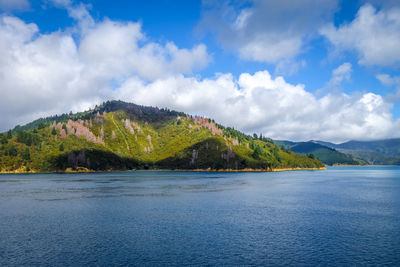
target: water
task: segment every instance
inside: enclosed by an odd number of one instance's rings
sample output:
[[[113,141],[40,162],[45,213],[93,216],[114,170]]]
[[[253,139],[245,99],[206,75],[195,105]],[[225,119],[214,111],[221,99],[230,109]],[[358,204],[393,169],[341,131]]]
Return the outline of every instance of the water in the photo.
[[[17,265],[47,265],[56,266],[79,265],[91,266],[96,265],[250,265],[400,265],[400,167],[339,167],[321,171],[305,171],[274,173],[210,173],[141,171],[112,173],[78,174],[0,175],[0,266]]]

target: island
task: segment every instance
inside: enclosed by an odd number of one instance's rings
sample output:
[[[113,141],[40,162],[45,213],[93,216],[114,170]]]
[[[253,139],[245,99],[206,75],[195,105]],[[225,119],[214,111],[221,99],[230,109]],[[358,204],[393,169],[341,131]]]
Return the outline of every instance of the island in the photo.
[[[165,108],[150,107],[112,100],[83,112],[63,114],[40,119],[0,134],[0,173],[57,172],[78,172],[153,169],[186,170],[219,171],[270,171],[306,169],[313,170],[324,169],[325,165],[312,154],[304,155],[295,153],[287,147],[276,145],[272,139],[257,134],[249,135],[229,127],[224,126],[209,118],[191,115]]]

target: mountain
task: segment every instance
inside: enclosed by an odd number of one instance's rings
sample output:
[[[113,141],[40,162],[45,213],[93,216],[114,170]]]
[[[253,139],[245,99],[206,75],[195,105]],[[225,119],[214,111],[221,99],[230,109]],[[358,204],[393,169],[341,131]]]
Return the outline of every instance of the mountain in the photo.
[[[285,147],[296,153],[307,155],[311,155],[311,154],[320,160],[325,164],[330,165],[340,164],[345,165],[363,165],[367,164],[367,162],[356,157],[356,158],[348,154],[342,153],[331,147],[317,143],[313,141],[305,142],[295,142],[278,140],[274,140],[275,144]]]
[[[381,165],[400,165],[400,137],[395,139],[391,139],[368,141],[356,141],[354,140],[339,144],[332,143],[320,141],[313,141],[313,142],[333,148],[341,152],[354,157],[360,158],[366,161],[370,164]]]
[[[282,149],[267,138],[258,139],[216,123],[212,119],[188,115],[184,113],[161,108],[141,106],[120,101],[107,101],[94,109],[74,114],[65,114],[39,119],[23,126],[18,126],[8,132],[0,134],[0,172],[22,172],[26,171],[37,172],[48,172],[76,170],[115,170],[138,169],[242,169],[251,168],[255,169],[290,168],[319,168],[324,165],[317,159],[301,155]]]

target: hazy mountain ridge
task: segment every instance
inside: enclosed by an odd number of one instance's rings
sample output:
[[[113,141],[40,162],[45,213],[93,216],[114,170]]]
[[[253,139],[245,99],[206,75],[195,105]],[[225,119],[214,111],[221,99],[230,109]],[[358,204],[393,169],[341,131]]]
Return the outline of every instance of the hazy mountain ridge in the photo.
[[[323,162],[324,164],[331,165],[339,164],[344,165],[363,165],[367,164],[367,162],[357,157],[343,153],[331,147],[317,143],[312,141],[304,142],[296,142],[280,140],[274,140],[275,143],[280,146],[286,147],[292,151],[300,154],[307,155],[311,154]]]
[[[0,171],[63,171],[69,168],[74,169],[84,168],[91,170],[110,170],[140,168],[190,169],[233,169],[256,168],[262,169],[281,168],[317,168],[323,166],[320,161],[311,157],[299,155],[276,146],[271,139],[251,137],[232,128],[223,126],[216,123],[211,119],[188,115],[181,112],[137,105],[120,101],[108,101],[103,104],[91,110],[83,112],[66,114],[39,119],[24,126],[17,126],[11,131],[1,134],[0,139],[2,144],[0,150]]]
[[[322,141],[311,141],[337,150],[348,155],[359,158],[364,160],[370,164],[381,165],[400,165],[400,138],[389,139],[368,141],[356,141],[354,140],[338,144],[331,143]]]
[[[353,140],[337,144],[330,142],[317,140],[313,140],[306,142],[297,142],[278,140],[273,141],[278,145],[283,146],[291,149],[294,152],[306,155],[308,154],[312,154],[324,163],[328,165],[340,164],[349,165],[362,165],[366,164],[381,165],[400,165],[400,138],[389,139],[368,141],[359,141]]]

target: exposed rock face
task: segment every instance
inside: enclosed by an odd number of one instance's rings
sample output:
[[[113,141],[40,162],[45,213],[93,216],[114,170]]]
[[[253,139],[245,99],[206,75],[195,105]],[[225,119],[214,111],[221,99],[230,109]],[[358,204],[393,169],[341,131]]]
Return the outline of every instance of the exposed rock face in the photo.
[[[135,128],[137,133],[142,133],[141,129],[138,123],[131,121],[129,120],[131,119],[123,119],[122,122],[123,122],[126,129],[133,135],[135,134]]]
[[[104,112],[103,115],[100,115],[100,114],[98,111],[95,118],[95,122],[101,124],[105,123],[104,122],[105,114]]]
[[[63,128],[63,123],[60,122],[56,124],[55,123],[51,124],[60,132],[60,138],[64,139],[65,138],[70,135],[74,135],[78,137],[79,139],[82,135],[83,136],[85,137],[87,141],[92,142],[98,144],[103,144],[104,146],[103,136],[104,138],[103,127],[101,128],[100,135],[101,136],[97,137],[92,133],[88,127],[84,126],[84,121],[80,120],[76,121],[68,120],[68,121],[65,126],[66,130],[64,129]]]
[[[129,119],[125,119],[127,120],[124,120],[124,124],[126,129],[133,135],[135,134],[135,132],[133,128],[132,127],[131,123]]]
[[[66,131],[68,130],[64,129],[59,130],[60,132],[60,137],[61,139],[65,139],[67,136],[67,132]]]
[[[232,145],[237,146],[240,144],[237,138],[232,140]]]
[[[235,157],[235,153],[232,150],[231,146],[228,146],[228,151],[227,149],[226,153],[222,153],[221,156],[221,157],[227,161],[228,164],[229,162],[229,161]]]
[[[141,128],[139,124],[135,122],[131,122],[132,126],[135,128],[138,133],[142,133],[142,132]]]
[[[149,135],[147,136],[147,140],[149,144],[149,146],[150,146],[148,150],[151,151],[155,150],[154,149],[151,139],[151,136]]]
[[[195,116],[194,119],[194,123],[197,124],[197,125],[195,129],[199,130],[199,129],[203,128],[211,130],[213,136],[214,135],[222,135],[223,133],[223,131],[218,128],[216,124],[208,119],[200,117],[201,116]]]
[[[190,164],[193,164],[191,165],[195,164],[196,159],[197,161],[198,155],[198,151],[195,149],[193,149],[192,154],[192,156]]]

